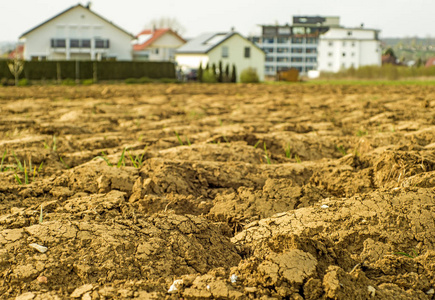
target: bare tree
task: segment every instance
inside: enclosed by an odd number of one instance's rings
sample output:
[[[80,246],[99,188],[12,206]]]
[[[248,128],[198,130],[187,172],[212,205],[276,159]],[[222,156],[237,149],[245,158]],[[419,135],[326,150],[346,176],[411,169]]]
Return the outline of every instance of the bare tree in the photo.
[[[15,80],[15,85],[18,86],[18,82],[19,76],[22,72],[24,67],[24,61],[16,56],[15,58],[7,63],[10,71],[14,76]]]
[[[153,28],[157,29],[164,28],[169,28],[175,32],[179,34],[183,34],[186,30],[184,26],[174,17],[161,17],[157,19],[152,19],[151,21],[147,23],[146,28]]]

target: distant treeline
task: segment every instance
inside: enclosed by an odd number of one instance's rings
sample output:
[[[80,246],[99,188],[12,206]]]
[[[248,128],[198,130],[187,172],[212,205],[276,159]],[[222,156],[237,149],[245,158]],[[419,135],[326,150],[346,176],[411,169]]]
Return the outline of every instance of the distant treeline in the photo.
[[[388,64],[381,66],[364,66],[357,69],[353,68],[346,69],[336,73],[322,72],[321,74],[321,78],[326,79],[342,79],[346,78],[355,79],[380,79],[395,80],[408,78],[425,77],[435,77],[435,67],[415,67],[397,66]]]
[[[141,78],[146,77],[155,79],[166,78],[176,78],[175,65],[170,62],[141,62],[119,61],[25,61],[24,68],[19,77],[29,80],[56,80],[73,79],[80,80],[84,79],[103,80],[124,80],[128,78]],[[0,78],[11,79],[15,79],[8,67],[6,60],[0,60]]]

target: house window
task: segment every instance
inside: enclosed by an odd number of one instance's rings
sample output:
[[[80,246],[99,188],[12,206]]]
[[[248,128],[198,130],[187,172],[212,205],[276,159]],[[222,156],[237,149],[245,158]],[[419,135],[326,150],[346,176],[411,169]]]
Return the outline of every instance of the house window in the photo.
[[[330,52],[328,54],[329,57],[333,56],[333,54],[334,53]]]
[[[79,48],[79,39],[71,39],[70,42],[70,47],[73,48]]]
[[[262,49],[267,53],[273,53],[274,52],[274,48],[269,47],[266,47]]]
[[[277,53],[287,53],[289,52],[289,48],[283,47],[278,47],[277,49]]]
[[[353,53],[352,51],[351,56],[354,57],[355,55],[354,51]]]
[[[306,48],[306,53],[317,53],[317,49],[315,48]]]
[[[274,72],[275,70],[276,69],[272,66],[266,66],[266,72]]]
[[[265,43],[273,44],[274,42],[274,38],[273,37],[271,38],[263,38],[263,43],[264,43],[267,44]]]
[[[54,48],[65,48],[66,46],[66,40],[64,39],[51,39],[51,47]]]
[[[245,47],[244,50],[244,57],[246,58],[250,58],[251,53],[250,52],[251,48],[249,47]]]
[[[305,34],[305,28],[303,27],[293,27],[293,34],[296,35],[301,34]]]
[[[277,39],[277,43],[283,44],[288,43],[289,39],[286,37],[278,37]]]
[[[252,37],[252,42],[256,43],[260,43],[260,38],[258,37]]]
[[[291,62],[302,62],[303,60],[303,58],[301,57],[292,57],[291,60]]]
[[[315,57],[306,57],[306,62],[317,62],[317,58]]]
[[[109,48],[109,40],[97,39],[95,41],[95,48],[100,49],[105,49]]]
[[[352,31],[348,31],[347,34],[348,36],[352,36]]]
[[[355,47],[355,42],[352,42],[351,45],[353,47]]]
[[[283,35],[290,35],[291,32],[290,27],[278,27],[278,34]]]
[[[222,53],[221,54],[222,58],[228,58],[229,56],[229,50],[228,46],[223,46],[221,49]]]
[[[346,46],[346,42],[344,40],[342,44],[344,48]]]
[[[294,53],[303,53],[303,48],[291,48],[291,52]]]
[[[154,54],[158,55],[159,53],[159,48],[155,48],[154,50]]]
[[[345,57],[346,55],[345,51],[344,53],[343,51],[342,56]]]
[[[266,58],[267,63],[268,62],[273,62],[274,61],[274,57],[268,56]]]
[[[277,57],[277,62],[288,62],[289,60],[289,58],[287,57]]]
[[[295,44],[302,44],[303,42],[303,38],[292,38],[292,43]]]
[[[333,46],[333,42],[328,42],[328,46]]]
[[[81,41],[81,47],[84,48],[91,48],[91,40],[89,39],[84,39],[82,40]]]
[[[328,62],[328,67],[332,67],[333,64],[330,62],[329,64]]]
[[[317,43],[317,39],[315,38],[306,38],[306,43],[309,44],[316,44]]]

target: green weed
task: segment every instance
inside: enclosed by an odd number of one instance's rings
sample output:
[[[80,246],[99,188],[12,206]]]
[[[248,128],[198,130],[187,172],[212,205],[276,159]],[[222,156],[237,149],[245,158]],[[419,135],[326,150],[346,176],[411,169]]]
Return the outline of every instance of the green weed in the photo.
[[[367,135],[368,135],[368,132],[365,130],[358,130],[356,133],[357,136],[360,137]]]
[[[2,157],[0,165],[0,172],[3,172],[3,167],[4,161],[6,157],[7,153],[7,150],[5,150]]]
[[[102,153],[102,156],[98,156],[95,158],[100,158],[104,160],[107,164],[108,166],[112,167],[113,165],[109,160],[107,156],[104,151],[100,152]]]
[[[126,148],[124,148],[120,158],[117,163],[117,168],[121,168],[119,167],[123,166],[125,167],[125,156]]]
[[[136,155],[133,159],[133,157],[129,151],[129,157],[132,163],[135,168],[141,168],[143,164],[143,160],[147,147],[145,147],[144,151],[141,156],[140,154]]]
[[[418,257],[418,253],[413,249],[412,248],[412,252],[413,253],[409,254],[405,252],[396,252],[393,254],[405,256],[410,258],[414,258]]]
[[[262,142],[260,140],[258,141],[257,142],[253,147],[255,148],[259,147],[257,146]]]
[[[295,154],[295,159],[297,163],[301,163],[301,159],[300,159],[299,155]]]
[[[59,159],[62,164],[65,168],[69,169],[70,167],[66,164],[61,156],[59,156]]]
[[[264,156],[266,160],[267,164],[272,164],[270,157],[267,150],[266,144],[264,141],[264,148],[265,154]]]
[[[174,132],[180,145],[182,146],[185,145],[179,135],[177,131]],[[186,137],[186,142],[188,146],[191,146],[191,143],[188,137]]]
[[[339,151],[344,157],[347,153],[347,152],[344,147],[343,145],[339,145],[339,146],[336,145],[335,147],[337,151]]]
[[[286,157],[291,159],[292,157],[292,153],[291,149],[292,150],[290,145],[288,144],[287,143],[285,150],[285,155]]]

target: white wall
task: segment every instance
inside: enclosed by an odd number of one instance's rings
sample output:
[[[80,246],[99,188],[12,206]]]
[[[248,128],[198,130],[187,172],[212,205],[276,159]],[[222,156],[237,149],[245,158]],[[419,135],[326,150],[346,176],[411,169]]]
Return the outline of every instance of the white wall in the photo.
[[[222,63],[224,69],[228,63],[231,71],[233,63],[236,67],[237,77],[237,81],[240,81],[240,75],[243,70],[250,67],[254,68],[256,70],[259,77],[260,81],[264,81],[265,57],[265,53],[253,45],[253,44],[242,37],[237,34],[231,37],[223,42],[213,49],[209,54],[209,59],[210,65],[214,63],[218,66],[220,60]],[[222,57],[222,47],[228,47],[229,53],[227,58]],[[250,57],[245,59],[244,55],[244,51],[245,47],[250,47]]]
[[[381,53],[380,42],[377,38],[375,30],[361,29],[332,28],[320,37],[318,49],[318,70],[320,71],[335,72],[352,67],[357,68],[368,65],[381,65]]]
[[[132,47],[131,43],[132,37],[116,27],[98,17],[82,6],[77,6],[66,13],[61,15],[31,32],[24,37],[25,44],[24,57],[26,60],[30,60],[32,56],[46,56],[48,60],[61,59],[72,59],[73,54],[68,54],[68,50],[62,51],[58,49],[55,52],[51,47],[51,38],[67,38],[66,45],[69,49],[69,38],[88,39],[100,38],[110,40],[110,45],[109,49],[94,49],[91,51],[88,49],[81,49],[82,55],[76,55],[90,59],[98,58],[98,53],[104,54],[108,57],[116,57],[117,60],[132,60]],[[72,52],[79,52],[75,48]]]
[[[172,61],[175,57],[175,53],[176,49],[185,43],[179,39],[172,34],[167,31],[164,35],[159,38],[146,49],[151,49],[150,53],[149,60],[154,61]],[[159,49],[157,55],[155,49]]]
[[[198,69],[200,64],[201,62],[204,69],[205,67],[209,61],[209,58],[207,54],[176,54],[175,57],[176,62],[179,67],[186,68]]]

